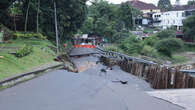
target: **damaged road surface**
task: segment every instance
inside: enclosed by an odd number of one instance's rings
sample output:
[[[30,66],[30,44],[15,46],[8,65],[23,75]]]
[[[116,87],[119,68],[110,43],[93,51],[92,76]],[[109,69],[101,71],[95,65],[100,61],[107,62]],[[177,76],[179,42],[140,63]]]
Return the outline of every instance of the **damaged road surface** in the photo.
[[[143,80],[131,75],[131,74],[124,72],[117,66],[113,67],[112,70],[106,70],[106,74],[101,74],[101,69],[106,69],[106,67],[99,63],[98,64],[94,63],[98,60],[97,57],[89,56],[84,58],[78,59],[80,65],[83,62],[89,62],[90,68],[84,69],[79,73],[75,73],[69,72],[65,70],[57,70],[49,73],[37,78],[8,89],[0,91],[0,110],[182,110],[182,108],[165,101],[149,96],[145,91],[152,91],[148,83]],[[123,84],[112,81],[128,81],[128,84]]]

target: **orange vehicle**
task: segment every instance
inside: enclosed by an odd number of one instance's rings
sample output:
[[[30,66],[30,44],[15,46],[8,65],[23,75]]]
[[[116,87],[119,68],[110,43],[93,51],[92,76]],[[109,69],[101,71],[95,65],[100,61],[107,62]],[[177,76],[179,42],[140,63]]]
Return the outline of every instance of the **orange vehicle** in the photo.
[[[74,48],[96,48],[96,45],[98,45],[98,41],[97,37],[89,37],[86,35],[82,35],[84,36],[79,37],[81,36],[76,36],[74,39]]]

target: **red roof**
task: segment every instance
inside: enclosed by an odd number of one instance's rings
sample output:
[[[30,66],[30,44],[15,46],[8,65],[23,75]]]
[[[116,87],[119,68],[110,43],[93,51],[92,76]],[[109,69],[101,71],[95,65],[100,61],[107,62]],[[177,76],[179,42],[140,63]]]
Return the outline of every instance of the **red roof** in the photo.
[[[140,10],[149,10],[160,9],[153,4],[149,4],[138,0],[131,0],[133,1],[128,1],[129,4],[131,4],[131,6]]]

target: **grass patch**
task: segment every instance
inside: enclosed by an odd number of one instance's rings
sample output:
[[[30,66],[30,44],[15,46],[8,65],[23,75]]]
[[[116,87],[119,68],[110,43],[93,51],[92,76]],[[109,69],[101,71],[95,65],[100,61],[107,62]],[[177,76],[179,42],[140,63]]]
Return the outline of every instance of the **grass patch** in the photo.
[[[147,34],[150,33],[151,33],[155,30],[150,28],[145,27],[143,31],[143,33]]]
[[[7,48],[4,50],[0,50],[0,56],[2,56],[5,58],[1,58],[0,61],[0,80],[14,75],[22,72],[26,72],[31,70],[33,68],[38,67],[41,65],[46,64],[53,61],[53,60],[55,53],[47,46],[53,46],[49,41],[45,40],[26,40],[19,39],[21,40],[17,40],[9,41],[12,43],[0,43],[0,47],[5,47]],[[15,57],[15,55],[7,53],[10,51],[16,51],[8,48],[7,47],[22,48],[25,44],[32,45],[33,45],[33,52],[30,54],[24,57],[20,58]]]
[[[177,64],[181,63],[181,64],[186,62],[190,60],[184,56],[174,55],[173,54],[171,61],[173,64]]]
[[[195,52],[195,44],[185,43],[183,51],[186,52],[186,51],[191,52]]]
[[[125,53],[121,50],[123,49],[121,49],[117,46],[113,45],[108,45],[110,46],[107,46],[103,49],[106,51],[112,51],[120,53]]]

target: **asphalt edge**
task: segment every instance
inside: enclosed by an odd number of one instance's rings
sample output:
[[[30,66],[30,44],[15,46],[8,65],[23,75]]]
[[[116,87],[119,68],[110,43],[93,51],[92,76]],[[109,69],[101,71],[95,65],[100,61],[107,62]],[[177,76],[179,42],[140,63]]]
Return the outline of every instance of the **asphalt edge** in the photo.
[[[36,75],[36,76],[40,74],[41,73],[45,72],[49,70],[59,68],[63,66],[63,63],[59,63],[59,64],[52,65],[47,67],[44,67],[40,69],[38,69],[34,71],[24,73],[15,75],[16,76],[12,76],[2,80],[0,80],[0,87],[4,85],[3,84],[10,82],[15,81],[18,79],[22,78],[26,76],[32,75]],[[17,81],[16,83],[18,83]]]

